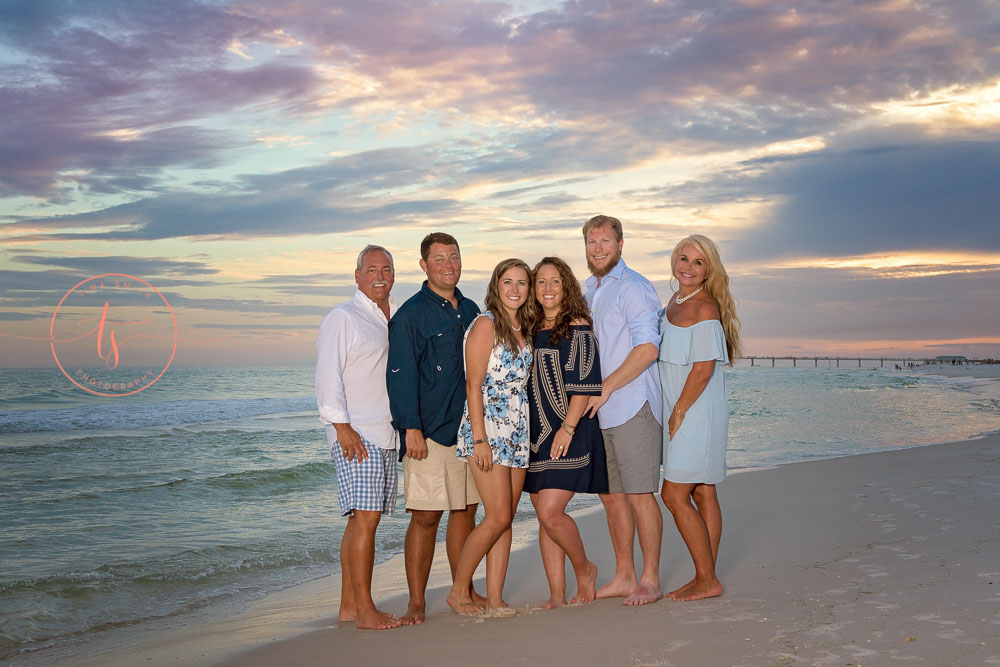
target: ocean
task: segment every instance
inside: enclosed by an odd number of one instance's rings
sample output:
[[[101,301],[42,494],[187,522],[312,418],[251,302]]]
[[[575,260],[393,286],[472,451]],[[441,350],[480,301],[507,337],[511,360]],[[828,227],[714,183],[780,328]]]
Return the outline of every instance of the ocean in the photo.
[[[339,572],[338,549],[344,522],[337,509],[336,475],[316,413],[312,367],[240,368],[172,367],[155,385],[131,397],[101,398],[74,388],[58,369],[0,369],[0,639],[0,659],[63,642],[85,633],[185,614],[211,603],[248,601],[277,590]],[[731,414],[728,466],[733,471],[917,445],[956,441],[1000,432],[1000,380],[940,377],[926,372],[896,371],[894,361],[882,367],[749,367],[746,361],[726,372]],[[379,562],[401,552],[406,524],[401,488],[397,516],[383,519],[376,542]],[[515,520],[531,519],[531,506],[525,497]],[[578,496],[571,509],[594,505],[596,497]]]

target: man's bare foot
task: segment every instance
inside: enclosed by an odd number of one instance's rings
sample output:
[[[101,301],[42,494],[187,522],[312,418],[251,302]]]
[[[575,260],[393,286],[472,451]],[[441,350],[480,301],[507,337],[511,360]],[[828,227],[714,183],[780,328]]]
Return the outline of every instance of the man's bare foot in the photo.
[[[489,610],[494,610],[498,609],[509,608],[509,604],[505,602],[502,598],[498,603],[494,603],[487,600],[487,604],[486,609]]]
[[[347,622],[354,621],[357,615],[356,610],[353,606],[349,607],[341,606],[339,610],[338,620],[342,622]]]
[[[550,610],[558,608],[564,606],[566,603],[565,598],[552,597],[545,603],[538,608],[544,610]]]
[[[625,597],[631,594],[638,586],[638,582],[633,574],[631,577],[615,575],[617,576],[596,591],[596,598],[600,599],[612,597]]]
[[[588,561],[587,568],[587,574],[581,579],[577,580],[578,589],[577,594],[572,598],[571,603],[577,603],[587,604],[594,601],[596,597],[596,582],[598,569],[595,563]]]
[[[446,598],[447,603],[455,613],[462,615],[478,615],[482,610],[473,600],[456,595],[454,592],[449,592]]]
[[[689,588],[693,586],[696,582],[696,579],[693,579],[684,585],[675,590],[668,593],[666,597],[673,599],[677,599],[677,596],[685,594]]]
[[[636,606],[654,603],[663,597],[663,594],[659,587],[644,584],[636,588],[634,592],[628,596],[623,600],[623,604],[627,606]]]
[[[697,582],[689,587],[686,587],[686,591],[682,593],[678,593],[673,599],[681,601],[690,601],[719,596],[723,593],[724,589],[720,581],[716,578],[708,582],[702,583]]]
[[[401,626],[401,621],[377,610],[373,610],[359,613],[356,619],[356,629],[368,629],[379,630],[395,628]]]
[[[410,604],[407,609],[406,613],[401,617],[400,621],[402,625],[410,626],[411,625],[419,625],[423,623],[425,619],[425,605],[416,605]]]

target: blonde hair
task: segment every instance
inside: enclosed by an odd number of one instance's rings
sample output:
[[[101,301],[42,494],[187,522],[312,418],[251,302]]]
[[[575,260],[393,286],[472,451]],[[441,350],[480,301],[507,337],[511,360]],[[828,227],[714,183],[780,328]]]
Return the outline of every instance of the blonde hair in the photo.
[[[741,322],[736,313],[736,301],[729,290],[729,277],[722,263],[718,247],[708,237],[698,234],[692,234],[679,241],[671,254],[671,287],[674,280],[673,271],[678,257],[685,246],[691,245],[701,253],[707,262],[707,274],[704,284],[705,291],[715,302],[719,310],[721,322],[725,336],[730,367],[734,364],[735,359],[742,356],[743,350],[740,332]]]
[[[485,302],[486,309],[493,314],[495,342],[504,346],[516,355],[520,348],[510,323],[504,314],[505,310],[500,297],[499,288],[500,280],[505,273],[512,268],[521,268],[525,271],[528,287],[528,293],[525,302],[518,309],[516,315],[519,328],[523,331],[526,344],[531,345],[530,334],[533,319],[534,305],[533,274],[530,268],[522,259],[512,258],[501,261],[496,267],[488,284]]]

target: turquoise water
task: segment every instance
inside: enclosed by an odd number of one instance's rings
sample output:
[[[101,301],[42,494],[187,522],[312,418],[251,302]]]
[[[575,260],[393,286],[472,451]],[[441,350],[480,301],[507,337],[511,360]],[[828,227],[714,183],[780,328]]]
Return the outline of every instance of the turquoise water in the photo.
[[[172,368],[159,382],[136,396],[102,399],[74,388],[57,369],[2,369],[0,380],[0,658],[49,645],[84,632],[179,614],[223,600],[244,600],[340,570],[337,556],[343,524],[336,503],[336,476],[315,410],[312,368]],[[1000,381],[950,379],[880,368],[736,368],[727,372],[731,417],[729,469],[743,469],[920,444],[954,441],[1000,431]],[[406,522],[401,496],[396,518],[382,520],[377,547],[380,561],[401,552]],[[530,504],[524,501],[517,519],[530,518]],[[573,507],[591,505],[596,499],[579,496]]]

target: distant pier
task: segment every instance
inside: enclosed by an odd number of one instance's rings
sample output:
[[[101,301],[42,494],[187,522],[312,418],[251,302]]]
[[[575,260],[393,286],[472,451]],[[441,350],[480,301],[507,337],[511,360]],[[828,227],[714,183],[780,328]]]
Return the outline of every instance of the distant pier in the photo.
[[[998,364],[996,359],[969,359],[962,357],[917,358],[907,357],[816,356],[747,355],[741,358],[749,361],[749,367],[763,366],[776,367],[778,361],[791,361],[791,367],[797,367],[799,360],[807,366],[809,361],[813,361],[813,366],[818,367],[821,360],[829,366],[840,367],[842,361],[846,367],[854,367],[854,362],[857,362],[857,367],[864,367],[864,362],[878,363],[878,367],[885,367],[886,363],[902,367],[937,365]]]

